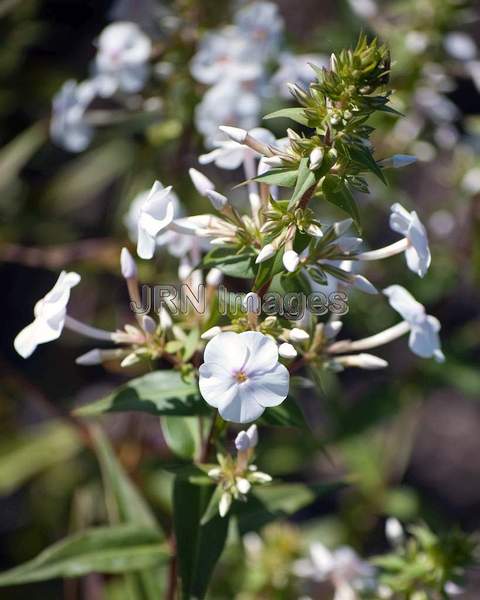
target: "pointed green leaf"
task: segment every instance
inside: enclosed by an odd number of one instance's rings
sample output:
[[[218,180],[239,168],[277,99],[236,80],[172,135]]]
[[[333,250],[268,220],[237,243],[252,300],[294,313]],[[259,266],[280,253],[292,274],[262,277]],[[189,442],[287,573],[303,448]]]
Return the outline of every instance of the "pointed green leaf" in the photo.
[[[382,170],[378,165],[369,149],[365,146],[357,145],[351,145],[348,149],[351,158],[357,163],[364,167],[367,171],[371,171],[387,186],[387,181]]]
[[[138,412],[145,412],[155,415],[188,416],[207,414],[211,412],[208,406],[201,398],[195,380],[185,381],[178,372],[170,370],[152,372],[140,377],[133,379],[106,397],[76,410],[75,414],[85,417],[96,416],[104,413],[129,411]]]
[[[323,181],[322,191],[328,201],[345,211],[354,221],[358,229],[360,230],[360,215],[354,198],[348,186],[344,180],[338,176],[334,175],[326,175]]]
[[[56,578],[79,577],[93,572],[110,574],[132,572],[164,564],[169,557],[169,553],[165,545],[161,543],[161,536],[153,529],[131,525],[118,525],[120,526],[92,528],[71,536],[45,550],[33,560],[0,575],[0,586],[14,585]]]
[[[259,423],[265,425],[287,427],[294,427],[308,430],[309,428],[302,411],[295,400],[289,396],[283,403],[275,407],[267,408],[263,415],[259,420]]]
[[[298,176],[295,188],[292,196],[289,202],[289,208],[294,207],[301,198],[316,182],[316,177],[314,172],[310,170],[308,166],[309,162],[309,158],[302,158],[298,171]]]
[[[255,276],[254,265],[254,255],[250,252],[238,253],[237,249],[228,247],[219,247],[212,250],[203,258],[203,265],[206,269],[215,267],[219,269],[224,273],[229,276],[241,278],[251,278]]]
[[[295,107],[286,108],[275,111],[264,116],[263,119],[286,118],[294,121],[302,125],[307,126],[309,125],[309,120],[305,113],[305,111],[303,108]]]
[[[281,187],[294,187],[297,180],[298,169],[278,168],[274,168],[261,175],[257,176],[254,180],[258,182],[273,185],[277,185]]]

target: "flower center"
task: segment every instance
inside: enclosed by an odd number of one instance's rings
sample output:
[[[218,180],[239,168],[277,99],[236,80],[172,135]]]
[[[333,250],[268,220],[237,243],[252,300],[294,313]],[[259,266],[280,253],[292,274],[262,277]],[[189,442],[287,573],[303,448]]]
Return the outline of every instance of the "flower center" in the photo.
[[[238,383],[242,383],[246,381],[248,378],[247,374],[243,371],[239,371],[235,374],[235,378]]]

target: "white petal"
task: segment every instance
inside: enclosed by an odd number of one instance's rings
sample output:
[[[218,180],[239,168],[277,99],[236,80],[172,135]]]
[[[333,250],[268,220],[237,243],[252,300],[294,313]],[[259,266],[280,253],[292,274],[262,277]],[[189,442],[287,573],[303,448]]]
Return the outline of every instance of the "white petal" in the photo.
[[[410,213],[399,203],[396,203],[391,206],[390,224],[390,228],[400,234],[407,236],[409,225],[410,225],[411,217]]]
[[[247,382],[250,386],[251,392],[259,404],[264,407],[268,407],[277,406],[283,402],[288,395],[289,387],[289,373],[287,368],[281,364],[277,364],[272,370],[267,372],[256,374]]]
[[[435,355],[439,357],[438,351],[440,351],[440,342],[436,323],[431,321],[429,317],[427,317],[422,324],[412,326],[409,338],[409,346],[412,351],[419,356],[425,358],[429,358],[435,356]]]
[[[37,324],[34,320],[33,322],[20,331],[15,338],[14,343],[14,347],[18,354],[24,358],[28,358],[35,350],[39,342],[36,340],[38,339],[37,332]]]
[[[415,323],[424,318],[425,314],[425,310],[422,304],[416,301],[414,298],[406,289],[399,285],[392,285],[383,290],[384,294],[388,297],[390,305],[409,323]]]
[[[155,238],[148,234],[144,229],[139,226],[138,228],[137,253],[140,258],[149,260],[153,257],[155,250]]]
[[[204,358],[205,363],[216,363],[222,366],[230,372],[236,370],[243,368],[247,359],[248,352],[246,343],[242,337],[246,334],[237,334],[233,332],[222,332],[209,341],[205,349]]]
[[[275,341],[271,338],[259,332],[249,331],[239,334],[239,338],[248,350],[248,357],[243,366],[246,373],[250,376],[254,374],[272,369],[278,362],[278,350]]]
[[[310,552],[311,558],[316,570],[319,580],[324,579],[333,569],[335,564],[334,557],[331,551],[318,541],[310,546]]]
[[[238,385],[236,381],[223,367],[218,364],[212,363],[209,364],[205,363],[199,367],[199,386],[202,396],[208,404],[217,408],[223,402],[229,402],[236,394],[236,389]]]
[[[253,421],[260,417],[264,411],[264,407],[258,404],[251,394],[249,382],[235,386],[236,393],[233,398],[226,397],[222,398],[218,405],[218,409],[220,414],[224,420],[240,423],[245,423]]]

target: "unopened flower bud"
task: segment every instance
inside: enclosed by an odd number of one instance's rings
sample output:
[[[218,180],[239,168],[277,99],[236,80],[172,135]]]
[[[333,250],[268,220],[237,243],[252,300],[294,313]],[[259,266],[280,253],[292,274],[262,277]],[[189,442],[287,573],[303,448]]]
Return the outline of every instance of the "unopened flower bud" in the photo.
[[[243,452],[247,451],[250,447],[250,439],[246,431],[240,431],[236,437],[235,440],[235,446],[238,452]]]
[[[152,334],[156,331],[157,325],[154,319],[148,315],[144,315],[142,318],[142,327],[144,331],[148,334]]]
[[[288,343],[283,343],[279,346],[278,351],[279,355],[283,358],[289,359],[293,359],[297,356],[297,352],[293,346],[294,345],[292,345]]]
[[[222,211],[228,203],[227,197],[220,193],[213,190],[207,190],[206,194],[212,205],[217,211]]]
[[[319,147],[315,147],[310,154],[310,168],[311,170],[315,170],[320,167],[323,161],[324,153],[324,152],[323,148]]]
[[[101,350],[97,349],[93,349],[75,359],[75,363],[79,365],[86,366],[90,366],[100,364],[102,363],[102,355]]]
[[[282,167],[284,163],[283,159],[280,156],[276,155],[271,157],[265,158],[263,158],[263,163],[266,164],[271,167]]]
[[[250,292],[246,294],[246,295],[243,301],[243,305],[247,313],[251,313],[260,314],[261,310],[261,304],[260,297],[254,292]]]
[[[128,249],[124,247],[121,251],[120,259],[122,276],[126,279],[131,279],[136,278],[138,273],[136,264],[133,258]]]
[[[246,432],[250,440],[250,448],[252,448],[256,446],[258,442],[258,429],[256,424],[253,424],[248,428]]]
[[[284,253],[283,258],[283,263],[287,271],[293,272],[297,269],[300,259],[299,255],[293,250],[289,250]]]
[[[273,256],[275,255],[276,251],[275,247],[271,244],[266,244],[260,251],[256,259],[256,264],[263,262],[269,259]]]
[[[223,273],[220,269],[216,268],[212,268],[207,274],[206,277],[206,281],[207,285],[211,286],[216,287],[222,282],[223,278]]]
[[[214,326],[205,331],[201,336],[201,339],[205,340],[209,340],[216,336],[217,335],[222,331],[221,327],[217,326]]]
[[[410,165],[416,162],[417,160],[416,156],[410,155],[397,154],[389,158],[383,160],[378,163],[380,167],[389,168],[402,168]]]
[[[232,497],[228,492],[224,492],[221,497],[219,504],[219,513],[221,517],[224,517],[228,512],[230,508],[232,501]]]
[[[245,141],[248,134],[246,130],[239,128],[227,126],[220,126],[219,129],[224,133],[231,139],[236,142],[243,145]]]
[[[323,232],[320,226],[316,224],[313,223],[308,226],[306,230],[308,234],[314,237],[319,238],[323,237]]]
[[[193,184],[200,195],[206,196],[208,191],[214,190],[215,187],[212,181],[206,177],[203,173],[193,168],[189,168],[189,174]]]
[[[238,491],[242,494],[246,494],[250,491],[251,487],[251,486],[250,482],[246,479],[245,478],[237,477],[236,480],[236,487]]]
[[[249,476],[251,481],[255,483],[269,483],[273,480],[271,476],[267,474],[262,472],[257,471],[255,472],[254,472]]]
[[[327,338],[332,339],[336,337],[341,330],[343,326],[343,322],[339,320],[333,320],[335,321],[328,322],[325,324],[324,329],[324,333]]]
[[[294,342],[302,342],[308,340],[310,337],[308,333],[304,330],[299,328],[294,328],[290,331],[289,335],[289,339]]]
[[[353,275],[351,281],[353,286],[363,292],[374,295],[379,293],[375,287],[368,279],[361,275]]]
[[[159,315],[159,319],[160,327],[162,330],[166,330],[171,328],[173,324],[172,318],[171,317],[167,310],[163,306],[160,308]]]

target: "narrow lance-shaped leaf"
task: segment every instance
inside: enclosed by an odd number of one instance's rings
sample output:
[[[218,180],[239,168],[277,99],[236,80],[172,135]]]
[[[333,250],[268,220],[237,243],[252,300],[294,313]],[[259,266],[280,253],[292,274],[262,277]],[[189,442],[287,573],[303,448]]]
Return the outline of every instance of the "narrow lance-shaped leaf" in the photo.
[[[169,553],[157,532],[151,529],[134,525],[121,525],[113,527],[103,527],[93,528],[71,536],[45,550],[33,560],[0,575],[0,586],[15,585],[56,578],[79,577],[93,572],[113,574],[133,572],[161,565],[168,559]]]
[[[205,524],[201,525],[200,522],[207,507],[212,491],[211,487],[193,485],[183,478],[176,477],[174,485],[173,501],[174,509],[174,525],[177,547],[177,556],[180,574],[183,600],[198,599],[204,598],[213,570],[223,550],[226,540],[229,520],[228,515],[222,519],[218,514],[209,519]]]

